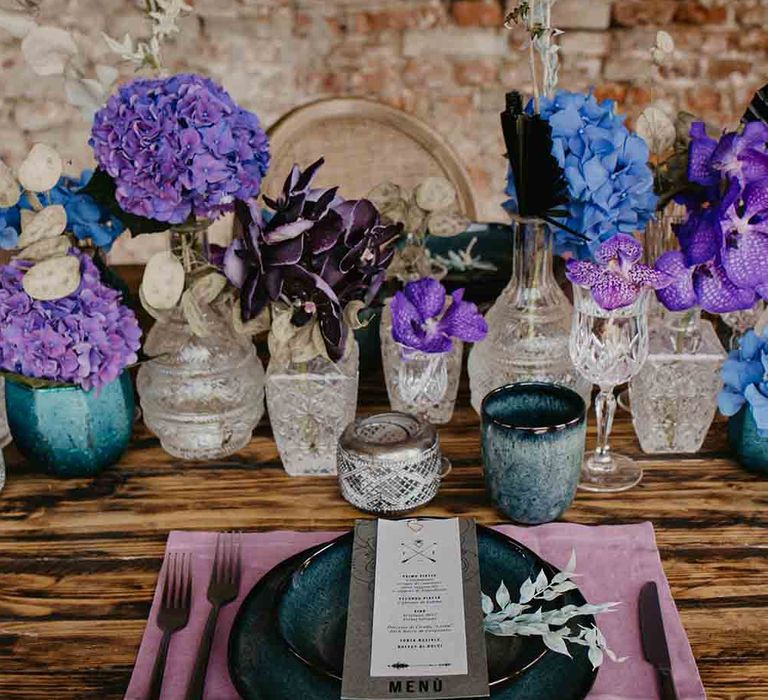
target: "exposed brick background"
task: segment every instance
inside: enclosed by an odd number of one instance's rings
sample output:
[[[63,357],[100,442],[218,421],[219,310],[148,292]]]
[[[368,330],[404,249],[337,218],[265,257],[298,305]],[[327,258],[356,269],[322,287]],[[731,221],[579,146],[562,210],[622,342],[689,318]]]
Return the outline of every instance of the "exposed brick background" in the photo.
[[[520,49],[522,35],[502,29],[505,2],[485,0],[193,0],[197,12],[184,20],[182,35],[166,51],[166,62],[171,69],[205,72],[221,82],[241,104],[257,112],[267,126],[292,107],[322,96],[355,95],[372,97],[416,115],[433,125],[451,141],[472,175],[483,219],[499,219],[504,167],[498,117],[505,89],[530,89],[526,56]],[[595,85],[600,96],[615,97],[632,118],[653,97],[662,99],[669,110],[684,108],[722,126],[735,124],[754,90],[768,81],[768,0],[558,0],[554,23],[563,29],[561,86],[581,90]],[[57,145],[71,161],[73,170],[90,164],[87,123],[63,101],[61,84],[55,79],[38,79],[24,67],[17,41],[0,31],[0,155],[14,160],[22,155],[30,142],[42,140]],[[131,0],[41,0],[41,18],[77,30],[91,60],[111,60],[99,36],[103,30],[115,36],[143,34],[140,16]],[[678,46],[674,59],[664,67],[652,93],[648,81],[650,68],[646,52],[660,26],[672,33]],[[0,0],[0,6],[14,7],[14,0]]]

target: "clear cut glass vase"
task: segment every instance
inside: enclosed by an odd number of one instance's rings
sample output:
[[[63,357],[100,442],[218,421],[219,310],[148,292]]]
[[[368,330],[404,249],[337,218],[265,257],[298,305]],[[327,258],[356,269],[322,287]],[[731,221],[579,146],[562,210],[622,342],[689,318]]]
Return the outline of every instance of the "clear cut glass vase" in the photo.
[[[382,315],[381,336],[381,350],[386,386],[392,410],[415,415],[433,424],[444,424],[450,421],[453,414],[457,396],[462,364],[463,342],[454,339],[451,350],[445,353],[426,353],[407,348],[396,342],[392,336],[392,320],[390,307],[388,303]]]
[[[649,336],[649,354],[647,362],[629,384],[633,425],[643,451],[650,454],[675,453],[694,453],[700,450],[716,413],[717,394],[722,385],[720,369],[726,355],[711,323],[701,319],[700,309],[685,312],[667,313],[652,320]]]
[[[556,281],[553,270],[553,236],[550,226],[541,220],[513,217],[514,240],[513,255],[513,271],[511,281],[485,316],[489,330],[485,339],[474,345],[469,354],[468,365],[472,405],[478,413],[483,399],[490,391],[506,384],[523,381],[540,381],[560,384],[572,388],[588,402],[592,384],[576,371],[568,353],[572,313],[572,306]]]
[[[194,334],[178,306],[167,321],[155,323],[145,340],[144,351],[152,359],[141,366],[138,373],[137,386],[145,424],[159,439],[164,450],[173,456],[188,460],[204,460],[219,459],[237,452],[249,443],[254,429],[264,414],[265,373],[250,336],[239,335],[234,331],[228,307],[215,305],[206,308],[204,315],[207,332],[204,337]],[[183,262],[188,273],[194,273],[196,265],[205,265],[203,252],[207,244],[205,230],[172,231],[171,248]]]
[[[319,356],[307,362],[299,363],[271,358],[266,373],[266,401],[274,438],[285,470],[291,476],[332,475],[337,474],[337,456],[338,440],[344,430],[355,418],[357,402],[359,366],[359,350],[356,342],[352,342],[351,348],[343,359],[336,363]]]

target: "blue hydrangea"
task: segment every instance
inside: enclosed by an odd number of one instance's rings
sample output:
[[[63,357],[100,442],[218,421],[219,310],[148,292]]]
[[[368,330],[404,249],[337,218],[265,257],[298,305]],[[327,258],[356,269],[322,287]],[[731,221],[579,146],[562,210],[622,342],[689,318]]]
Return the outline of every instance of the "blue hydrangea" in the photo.
[[[557,253],[570,253],[580,258],[590,257],[599,244],[617,233],[631,234],[642,230],[655,213],[657,198],[653,190],[653,174],[648,164],[649,152],[646,143],[624,125],[624,117],[616,114],[613,101],[607,100],[599,103],[593,95],[558,91],[553,99],[540,99],[540,114],[551,124],[553,144],[552,152],[565,175],[570,196],[569,215],[564,222],[566,226],[586,236],[590,241],[587,245],[563,232],[556,237]],[[509,176],[506,193],[511,197],[505,206],[514,207],[514,186]],[[529,104],[527,110],[532,113],[533,105]]]
[[[755,422],[762,437],[768,437],[768,329],[761,336],[749,329],[739,340],[739,348],[731,351],[721,370],[721,375],[724,385],[718,396],[718,406],[721,413],[726,416],[733,416],[747,404],[751,407]]]
[[[61,204],[65,209],[67,216],[67,230],[80,241],[90,240],[95,246],[108,251],[117,237],[123,232],[124,226],[120,220],[113,216],[88,195],[79,191],[90,179],[92,174],[90,170],[83,170],[79,178],[64,175],[48,194],[40,194],[39,197],[44,204]],[[29,203],[23,195],[16,206],[5,209],[0,208],[0,249],[12,249],[17,247],[20,228],[20,209],[32,209]]]

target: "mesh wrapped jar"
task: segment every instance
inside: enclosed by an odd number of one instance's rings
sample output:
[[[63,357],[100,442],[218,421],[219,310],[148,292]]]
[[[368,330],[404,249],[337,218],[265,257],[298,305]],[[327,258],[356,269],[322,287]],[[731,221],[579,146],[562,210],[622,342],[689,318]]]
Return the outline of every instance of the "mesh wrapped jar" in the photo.
[[[338,474],[342,494],[348,502],[363,511],[383,515],[403,514],[428,503],[436,496],[442,478],[450,471],[450,463],[441,456],[437,432],[432,425],[413,416],[397,412],[390,412],[356,420],[346,428],[339,441],[338,452]]]

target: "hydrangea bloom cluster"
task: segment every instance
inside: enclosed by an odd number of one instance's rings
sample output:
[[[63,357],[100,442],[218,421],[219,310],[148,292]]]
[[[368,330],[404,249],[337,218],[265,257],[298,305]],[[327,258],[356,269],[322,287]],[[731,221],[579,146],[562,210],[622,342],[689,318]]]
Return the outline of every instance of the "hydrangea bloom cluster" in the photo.
[[[90,195],[80,191],[91,179],[92,171],[84,170],[79,177],[63,176],[52,190],[46,195],[39,194],[40,200],[47,204],[61,204],[65,209],[67,216],[67,231],[71,232],[80,241],[90,240],[96,246],[108,252],[116,239],[124,230],[122,222],[94,200]],[[0,249],[16,249],[20,232],[20,214],[22,209],[33,209],[23,194],[16,206],[4,209],[0,208]]]
[[[115,380],[125,367],[136,362],[140,343],[141,331],[134,312],[122,304],[120,293],[101,282],[97,268],[89,257],[73,249],[70,254],[80,257],[82,279],[79,289],[69,296],[53,301],[34,301],[22,288],[22,278],[31,263],[16,260],[0,268],[0,368],[5,371],[51,381],[76,384],[86,390],[97,389]]]
[[[569,193],[568,216],[562,223],[589,239],[589,245],[565,234],[558,236],[557,245],[559,254],[570,253],[581,258],[588,257],[600,243],[618,232],[629,234],[643,229],[654,214],[657,198],[653,190],[653,174],[648,164],[649,152],[646,143],[624,125],[624,117],[615,113],[613,100],[598,102],[593,95],[559,90],[553,99],[543,97],[540,101],[540,115],[549,122],[552,130],[552,153],[565,174]],[[514,201],[514,184],[508,177],[507,193]],[[531,102],[526,109],[532,113],[533,106]]]
[[[640,263],[643,251],[642,245],[633,237],[623,234],[617,234],[600,245],[595,252],[594,257],[595,262],[570,260],[566,268],[566,275],[573,283],[591,290],[593,298],[600,307],[608,311],[632,305],[644,288],[661,289],[673,282],[673,278],[664,272]]]
[[[718,396],[718,405],[721,413],[727,416],[734,416],[745,404],[750,406],[761,437],[768,437],[768,330],[759,335],[751,330],[739,339],[739,347],[730,353],[721,370],[724,386]]]
[[[403,346],[427,353],[443,353],[451,350],[453,338],[467,342],[478,342],[484,339],[488,331],[487,323],[474,304],[463,300],[464,289],[460,289],[452,292],[450,304],[446,307],[447,294],[443,284],[429,277],[407,283],[404,290],[396,293],[391,303],[392,319],[392,337]]]
[[[269,164],[267,138],[256,115],[237,106],[227,92],[207,78],[191,74],[180,74],[168,78],[135,80],[122,86],[95,116],[90,142],[98,163],[116,182],[116,199],[123,210],[129,213],[172,224],[182,223],[190,217],[213,219],[234,208],[235,199],[244,200],[257,194]]]
[[[703,123],[692,124],[689,152],[688,180],[699,188],[679,198],[687,206],[688,219],[675,230],[682,250],[667,253],[660,257],[657,266],[676,276],[677,282],[659,294],[659,298],[669,310],[682,310],[697,305],[712,313],[722,313],[751,308],[759,297],[768,299],[768,125],[762,122],[750,122],[739,132],[725,133],[718,142],[708,136]]]
[[[312,188],[312,179],[324,162],[322,158],[302,171],[295,165],[285,182],[280,199],[262,198],[273,214],[267,219],[255,203],[237,202],[236,215],[243,236],[236,237],[223,256],[223,269],[230,282],[239,288],[243,323],[253,319],[271,302],[284,302],[292,307],[292,325],[300,327],[317,320],[328,355],[333,362],[342,358],[349,330],[343,318],[344,308],[352,301],[371,302],[385,279],[386,270],[394,255],[394,241],[402,234],[402,224],[386,225],[381,222],[378,210],[369,200],[345,200],[337,195],[337,188]]]

